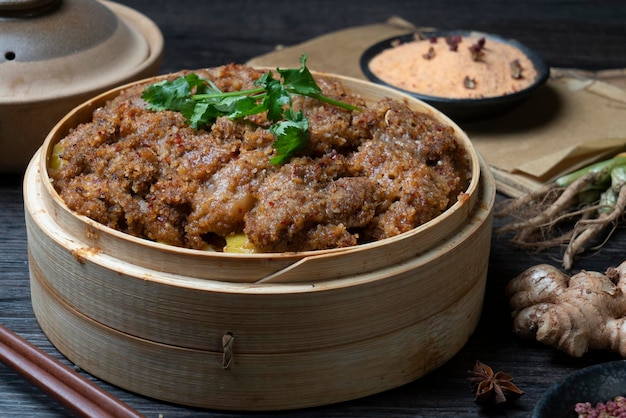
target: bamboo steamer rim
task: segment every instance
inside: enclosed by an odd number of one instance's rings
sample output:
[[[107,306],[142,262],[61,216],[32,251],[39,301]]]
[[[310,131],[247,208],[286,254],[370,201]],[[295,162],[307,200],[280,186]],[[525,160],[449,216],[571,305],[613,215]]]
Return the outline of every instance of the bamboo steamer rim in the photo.
[[[151,270],[115,259],[96,252],[86,256],[91,262],[111,271],[123,272],[126,276],[174,287],[227,294],[278,295],[287,295],[322,292],[358,286],[380,281],[420,267],[441,256],[436,251],[442,248],[448,250],[462,244],[464,240],[476,233],[491,218],[496,192],[495,180],[483,158],[479,156],[479,163],[484,174],[477,195],[477,204],[468,215],[468,221],[458,228],[454,236],[405,262],[397,264],[392,264],[381,269],[345,276],[330,280],[294,283],[274,283],[270,285],[244,282],[234,282],[202,279]],[[56,241],[59,246],[68,248],[71,252],[80,250],[80,243],[75,243],[72,236],[65,236],[61,226],[57,224],[45,224],[47,238]],[[46,185],[35,164],[30,164],[25,176],[25,189],[30,192]],[[28,212],[35,215],[35,219],[42,217],[36,213],[45,212],[40,196],[30,194],[26,199]],[[76,247],[65,247],[73,243]],[[142,243],[147,240],[137,239]],[[49,219],[49,215],[42,215]],[[91,222],[98,223],[87,218]]]
[[[310,71],[313,76],[333,79],[341,82],[345,90],[352,91],[348,86],[359,86],[365,91],[371,90],[386,93],[386,96],[398,100],[402,98],[406,103],[418,105],[420,112],[427,113],[439,121],[453,129],[458,142],[463,146],[470,161],[471,181],[464,192],[469,198],[469,202],[459,199],[442,213],[431,220],[409,231],[384,239],[348,247],[297,252],[267,253],[257,253],[245,254],[198,250],[164,244],[128,234],[107,226],[69,209],[53,187],[48,171],[53,146],[74,127],[89,120],[96,106],[103,105],[125,89],[148,82],[153,83],[168,78],[178,73],[171,73],[139,80],[128,83],[102,93],[76,107],[60,120],[46,137],[41,147],[42,152],[38,162],[44,189],[59,202],[59,207],[70,215],[101,233],[108,234],[133,244],[172,253],[229,260],[264,259],[270,260],[319,258],[376,249],[383,246],[411,238],[434,225],[452,216],[454,212],[462,210],[464,205],[469,216],[477,199],[481,177],[480,157],[466,133],[450,118],[432,106],[418,99],[389,87],[380,85],[367,81],[346,76],[315,71]],[[268,67],[251,67],[261,70],[268,70]]]

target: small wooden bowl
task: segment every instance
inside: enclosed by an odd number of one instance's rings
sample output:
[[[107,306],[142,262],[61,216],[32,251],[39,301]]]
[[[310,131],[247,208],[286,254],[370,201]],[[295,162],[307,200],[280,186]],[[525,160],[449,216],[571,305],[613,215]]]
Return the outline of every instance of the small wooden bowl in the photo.
[[[416,109],[431,113],[453,127],[472,160],[473,177],[466,197],[430,223],[396,237],[347,249],[279,254],[224,254],[182,249],[138,239],[110,229],[68,210],[52,187],[46,171],[52,147],[70,128],[87,119],[93,110],[118,93],[119,88],[100,96],[71,111],[52,131],[26,171],[24,187],[33,308],[42,329],[60,351],[84,370],[123,388],[158,399],[198,407],[233,410],[281,410],[321,405],[348,400],[393,388],[419,378],[446,362],[463,346],[476,327],[481,311],[488,263],[495,184],[488,168],[482,163],[466,135],[447,118],[429,106],[393,90],[357,80],[340,77],[345,88],[373,101],[388,95],[406,101]]]

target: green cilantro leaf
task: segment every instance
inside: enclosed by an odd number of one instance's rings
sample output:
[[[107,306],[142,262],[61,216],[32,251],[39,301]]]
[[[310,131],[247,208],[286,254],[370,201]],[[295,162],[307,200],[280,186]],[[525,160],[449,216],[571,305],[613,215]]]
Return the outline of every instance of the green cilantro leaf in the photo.
[[[193,72],[173,80],[164,80],[146,87],[141,96],[146,103],[149,110],[158,111],[170,110],[180,112],[193,129],[203,129],[214,123],[217,118],[223,116],[233,119],[241,118],[260,113],[267,112],[267,119],[274,123],[269,130],[276,138],[274,146],[278,154],[270,160],[274,164],[281,164],[288,160],[292,155],[305,147],[308,140],[308,121],[302,112],[294,113],[292,106],[292,94],[307,96],[349,110],[359,110],[358,107],[324,96],[306,65],[307,55],[300,56],[300,69],[276,69],[279,77],[275,79],[272,71],[265,72],[255,83],[256,88],[243,91],[223,92],[210,80],[202,79]]]
[[[306,145],[308,141],[308,121],[302,112],[298,112],[294,115],[290,109],[285,114],[286,119],[271,126],[270,130],[276,138],[274,143],[274,147],[277,151],[277,155],[271,158],[270,162],[275,165],[279,165],[290,159],[293,154],[303,149]]]
[[[206,82],[198,77],[195,73],[191,73],[172,81],[168,80],[161,81],[147,87],[142,94],[142,98],[147,102],[148,109],[156,111],[170,110],[179,111],[193,105],[193,101],[191,97],[193,88],[204,87]]]
[[[307,96],[322,94],[319,86],[318,86],[309,70],[306,66],[307,56],[303,54],[300,58],[301,67],[298,69],[276,69],[283,79],[283,84],[286,90],[292,93]]]
[[[290,108],[292,103],[291,96],[283,84],[278,80],[272,78],[268,81],[262,84],[267,93],[263,101],[268,113],[267,116],[270,121],[275,122],[283,119],[285,108]]]

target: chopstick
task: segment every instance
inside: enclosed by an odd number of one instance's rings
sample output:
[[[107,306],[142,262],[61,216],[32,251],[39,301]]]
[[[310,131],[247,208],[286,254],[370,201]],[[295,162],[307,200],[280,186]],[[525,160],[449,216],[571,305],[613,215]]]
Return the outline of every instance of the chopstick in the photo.
[[[5,327],[0,324],[0,361],[15,371],[65,407],[68,410],[77,416],[92,418],[96,417],[137,418],[144,416],[90,381],[69,368]]]

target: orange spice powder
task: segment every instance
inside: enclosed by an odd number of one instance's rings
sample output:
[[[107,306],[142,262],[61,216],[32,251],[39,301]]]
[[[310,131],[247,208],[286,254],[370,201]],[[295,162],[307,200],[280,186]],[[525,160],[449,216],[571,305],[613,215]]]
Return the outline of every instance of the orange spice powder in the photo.
[[[489,39],[485,40],[478,59],[474,59],[471,48],[482,39],[477,36],[469,36],[456,38],[456,51],[452,48],[445,38],[426,39],[403,43],[383,51],[370,61],[369,68],[377,77],[389,84],[411,92],[432,96],[450,98],[480,98],[500,96],[517,92],[529,86],[537,78],[537,73],[531,61],[523,52],[511,45]]]

